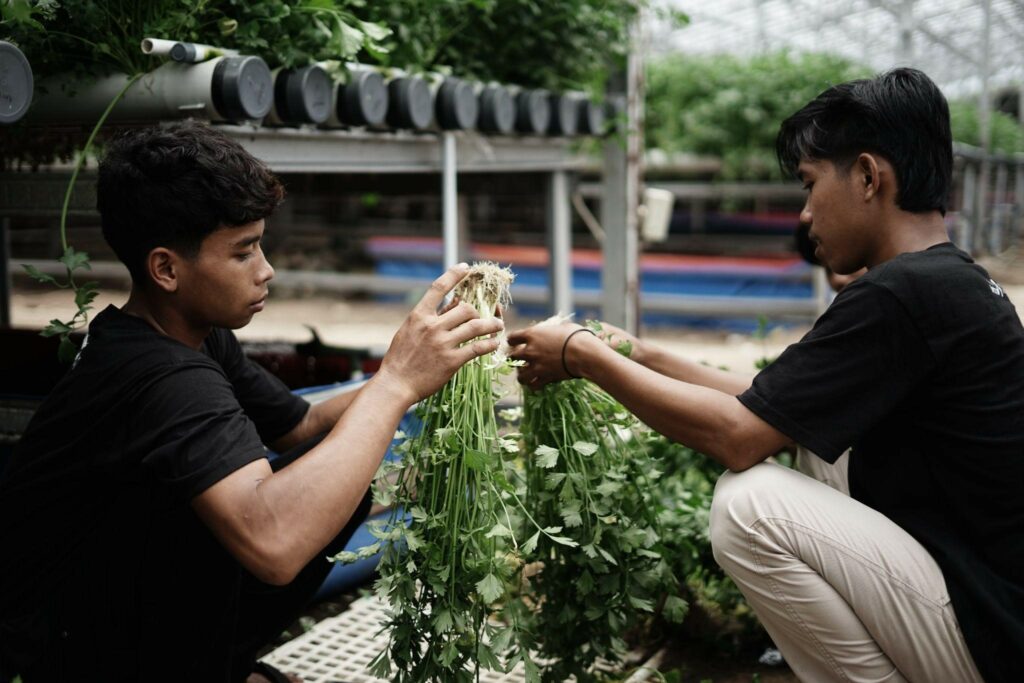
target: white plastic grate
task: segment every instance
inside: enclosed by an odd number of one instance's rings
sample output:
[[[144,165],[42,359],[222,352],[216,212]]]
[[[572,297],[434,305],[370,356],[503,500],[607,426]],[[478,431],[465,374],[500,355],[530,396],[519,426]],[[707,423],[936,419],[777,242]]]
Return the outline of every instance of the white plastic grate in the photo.
[[[388,683],[385,679],[374,678],[367,672],[370,662],[387,646],[386,634],[377,635],[387,618],[385,605],[375,596],[367,596],[354,601],[345,612],[317,623],[312,629],[268,654],[262,660],[287,673],[298,675],[306,683]],[[520,683],[525,681],[525,673],[520,663],[508,674],[481,669],[480,678],[481,683]]]
[[[386,619],[385,605],[374,595],[357,599],[345,612],[317,623],[312,629],[268,654],[262,660],[283,671],[297,675],[306,683],[387,683],[386,679],[372,677],[367,671],[371,660],[387,646],[386,634],[377,635]],[[516,683],[526,681],[521,664],[509,673],[481,671],[480,681],[484,683]]]

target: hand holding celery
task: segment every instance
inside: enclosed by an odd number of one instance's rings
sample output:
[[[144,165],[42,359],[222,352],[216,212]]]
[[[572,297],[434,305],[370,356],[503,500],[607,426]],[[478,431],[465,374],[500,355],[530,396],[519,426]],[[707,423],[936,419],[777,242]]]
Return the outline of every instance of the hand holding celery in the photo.
[[[443,299],[469,272],[468,266],[461,264],[451,268],[434,282],[397,332],[383,361],[379,374],[386,380],[402,387],[410,398],[410,404],[434,394],[456,371],[473,358],[490,353],[498,348],[499,339],[485,338],[504,329],[502,321],[494,317],[493,308],[489,311],[474,308],[464,302],[438,314],[438,309]]]

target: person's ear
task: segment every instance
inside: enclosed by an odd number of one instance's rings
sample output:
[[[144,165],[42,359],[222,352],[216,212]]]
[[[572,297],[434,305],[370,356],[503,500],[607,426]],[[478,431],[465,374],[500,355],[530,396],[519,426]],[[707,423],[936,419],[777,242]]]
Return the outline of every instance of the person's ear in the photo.
[[[180,256],[173,251],[164,247],[157,247],[150,251],[146,259],[146,266],[149,277],[160,290],[169,293],[176,292],[179,284],[178,279],[179,274]]]
[[[863,185],[863,197],[866,202],[878,194],[881,180],[880,176],[878,159],[873,154],[865,153],[861,153],[858,158],[855,167],[855,171],[859,180]]]

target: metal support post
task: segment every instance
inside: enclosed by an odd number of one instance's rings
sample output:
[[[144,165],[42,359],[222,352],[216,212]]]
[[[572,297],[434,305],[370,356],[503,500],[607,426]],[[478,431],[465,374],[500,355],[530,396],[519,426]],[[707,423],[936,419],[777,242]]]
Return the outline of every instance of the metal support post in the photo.
[[[571,230],[571,219],[568,175],[566,171],[558,170],[550,174],[547,189],[547,239],[549,250],[549,278],[551,315],[568,315],[574,312],[572,295]]]
[[[0,220],[0,328],[7,328],[11,326],[11,311],[10,307],[12,288],[12,281],[9,263],[11,254],[10,245],[10,218],[5,217]]]
[[[973,163],[967,163],[964,167],[962,180],[963,188],[961,210],[962,222],[962,233],[960,237],[960,248],[970,254],[973,253],[974,234],[978,219],[976,194],[978,189],[977,174]]]
[[[914,4],[915,0],[902,0],[898,9],[899,29],[898,54],[898,64],[901,66],[909,66],[913,65],[914,61],[913,38],[915,26],[914,17]]]
[[[449,268],[460,261],[462,246],[459,241],[459,233],[457,199],[457,176],[456,172],[457,164],[456,141],[454,133],[442,133],[442,215],[444,268]]]
[[[1006,228],[1006,220],[1008,216],[1007,205],[1008,163],[1000,160],[996,168],[995,181],[994,204],[992,213],[989,249],[992,254],[1001,254],[1006,245],[1004,237]]]
[[[983,16],[982,36],[979,42],[981,51],[981,90],[978,110],[980,141],[982,156],[977,184],[977,195],[975,199],[977,205],[975,226],[981,237],[977,242],[977,247],[981,249],[989,246],[986,232],[989,227],[988,206],[991,158],[991,99],[990,86],[991,64],[991,0],[982,0]]]
[[[601,223],[605,230],[606,236],[603,246],[602,291],[602,319],[633,333],[637,332],[639,319],[639,253],[638,214],[641,168],[643,77],[641,60],[634,48],[627,57],[625,78],[620,77],[619,88],[610,88],[610,98],[624,104],[625,121],[620,121],[618,134],[610,136],[605,144],[601,215]],[[632,40],[634,46],[639,45],[638,22],[634,24]]]

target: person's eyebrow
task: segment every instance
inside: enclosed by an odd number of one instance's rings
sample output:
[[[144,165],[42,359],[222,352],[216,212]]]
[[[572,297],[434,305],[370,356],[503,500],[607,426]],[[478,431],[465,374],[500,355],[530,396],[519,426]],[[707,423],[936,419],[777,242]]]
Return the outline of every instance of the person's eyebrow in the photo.
[[[239,248],[248,246],[256,243],[261,240],[261,235],[252,235],[241,239],[233,244],[233,247]]]

